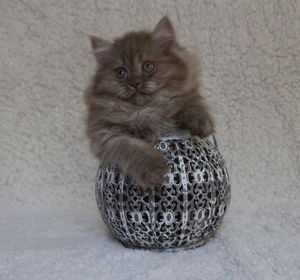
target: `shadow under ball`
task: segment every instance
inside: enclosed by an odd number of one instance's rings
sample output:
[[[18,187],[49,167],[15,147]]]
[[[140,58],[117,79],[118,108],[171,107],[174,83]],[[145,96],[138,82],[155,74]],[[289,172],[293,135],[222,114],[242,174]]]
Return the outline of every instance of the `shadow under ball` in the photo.
[[[115,167],[111,166],[100,166],[98,170],[95,190],[97,205],[104,221],[114,236],[126,247],[160,250],[172,250],[182,248],[193,248],[204,244],[218,228],[230,203],[230,188],[228,172],[223,159],[215,144],[211,143],[208,139],[202,139],[192,136],[185,130],[164,130],[163,135],[154,146],[163,153],[170,167],[170,172],[166,174],[166,179],[161,187],[145,189],[137,185]]]

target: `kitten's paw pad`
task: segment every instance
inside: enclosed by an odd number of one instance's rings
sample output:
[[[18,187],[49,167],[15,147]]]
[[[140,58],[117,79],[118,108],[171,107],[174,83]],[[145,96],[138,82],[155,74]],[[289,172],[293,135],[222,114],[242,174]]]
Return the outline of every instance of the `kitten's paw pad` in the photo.
[[[166,160],[163,156],[159,151],[155,151],[155,155],[152,155],[144,159],[144,160],[138,167],[137,172],[135,178],[135,182],[139,185],[146,188],[149,187],[161,186],[165,179],[165,176],[168,171],[169,173],[169,167],[167,164]]]

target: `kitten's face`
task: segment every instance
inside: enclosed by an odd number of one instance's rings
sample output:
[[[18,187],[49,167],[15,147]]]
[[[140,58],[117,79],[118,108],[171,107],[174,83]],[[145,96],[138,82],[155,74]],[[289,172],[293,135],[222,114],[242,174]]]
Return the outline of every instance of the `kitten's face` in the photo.
[[[175,36],[169,20],[165,18],[160,22],[152,33],[142,32],[134,33],[130,33],[121,38],[116,40],[113,44],[94,37],[92,39],[92,43],[96,57],[99,63],[99,70],[97,90],[100,92],[105,92],[111,94],[136,105],[143,105],[147,103],[157,96],[157,94],[163,90],[172,91],[178,91],[186,78],[186,70],[187,66],[184,60],[177,55],[175,50],[178,46],[175,41]]]

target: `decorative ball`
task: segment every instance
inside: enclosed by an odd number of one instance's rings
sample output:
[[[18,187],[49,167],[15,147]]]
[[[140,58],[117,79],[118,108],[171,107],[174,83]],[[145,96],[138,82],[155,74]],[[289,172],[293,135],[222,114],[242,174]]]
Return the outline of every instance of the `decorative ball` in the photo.
[[[174,134],[167,134],[155,144],[155,148],[163,153],[170,167],[170,171],[166,176],[165,181],[161,187],[146,189],[134,183],[118,169],[112,166],[99,166],[96,184],[96,201],[104,221],[113,234],[124,246],[132,248],[140,248],[161,250],[183,248],[192,248],[202,245],[212,236],[219,226],[230,203],[230,187],[228,173],[223,159],[216,146],[207,139],[201,139],[178,131]]]

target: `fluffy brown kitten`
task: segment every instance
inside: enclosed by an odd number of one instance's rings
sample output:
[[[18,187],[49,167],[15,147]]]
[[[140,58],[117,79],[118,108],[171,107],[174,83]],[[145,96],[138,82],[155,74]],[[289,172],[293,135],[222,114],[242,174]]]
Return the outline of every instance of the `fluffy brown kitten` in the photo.
[[[117,166],[138,184],[145,187],[160,185],[169,169],[165,159],[161,152],[153,148],[153,144],[159,136],[162,127],[177,126],[187,129],[193,134],[202,137],[206,137],[213,132],[214,126],[207,107],[199,93],[198,73],[196,59],[177,43],[172,24],[168,18],[164,16],[152,32],[134,32],[128,33],[111,43],[96,37],[91,37],[92,47],[98,63],[97,70],[90,85],[85,94],[86,103],[88,107],[87,130],[93,151],[103,164],[111,164]]]

